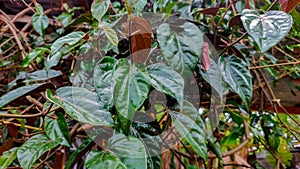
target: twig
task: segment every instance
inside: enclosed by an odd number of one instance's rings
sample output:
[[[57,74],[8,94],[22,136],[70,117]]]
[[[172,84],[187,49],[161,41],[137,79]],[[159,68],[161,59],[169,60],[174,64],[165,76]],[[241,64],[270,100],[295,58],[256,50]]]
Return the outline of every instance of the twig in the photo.
[[[11,124],[16,126],[23,127],[23,125],[16,123],[11,122],[3,120],[0,121],[4,124]],[[42,131],[42,129],[41,128],[33,127],[28,125],[24,125],[25,128],[35,130]]]
[[[277,0],[273,1],[273,2],[269,7],[267,10],[268,11],[272,9],[276,4],[278,1],[279,0]]]
[[[275,46],[274,47],[274,48],[287,56],[291,59],[295,61],[299,61],[297,59],[287,53],[279,47]]]
[[[36,114],[25,115],[15,114],[0,114],[0,117],[9,118],[30,118],[43,116],[43,113],[38,113]]]
[[[282,66],[289,65],[295,65],[300,64],[300,59],[299,61],[291,62],[284,63],[274,64],[261,66],[249,67],[249,70],[258,69],[260,69],[272,67]]]

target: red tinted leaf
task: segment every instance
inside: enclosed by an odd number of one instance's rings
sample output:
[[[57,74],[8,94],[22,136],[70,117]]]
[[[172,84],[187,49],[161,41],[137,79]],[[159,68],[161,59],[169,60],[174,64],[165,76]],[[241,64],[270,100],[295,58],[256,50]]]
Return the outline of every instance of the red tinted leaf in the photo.
[[[212,8],[208,8],[201,10],[200,10],[197,12],[209,15],[216,16],[217,13],[219,9],[219,7],[210,7]]]
[[[2,156],[5,151],[7,151],[13,147],[14,142],[15,142],[13,138],[10,138],[6,140],[0,147],[0,156]]]
[[[241,22],[240,15],[237,15],[235,16],[234,17],[230,19],[229,23],[229,27],[238,26],[239,27],[243,27],[242,20]]]
[[[300,0],[279,0],[280,6],[281,4],[282,11],[286,12],[287,13],[291,12],[300,2]]]
[[[150,52],[152,44],[152,36],[151,38],[152,32],[152,28],[150,23],[146,20],[140,17],[135,16],[131,16],[131,29],[130,33],[131,37],[130,36],[131,43],[131,47],[132,63],[135,63],[140,62],[144,63],[148,56]],[[129,21],[127,21],[127,23],[125,27],[125,31],[129,36]]]
[[[12,124],[7,124],[8,128],[7,126],[8,130],[8,131],[11,137],[13,138],[17,138],[18,132],[18,127]]]
[[[203,48],[201,62],[204,70],[207,71],[210,67],[209,51],[209,44],[206,42],[203,43]]]

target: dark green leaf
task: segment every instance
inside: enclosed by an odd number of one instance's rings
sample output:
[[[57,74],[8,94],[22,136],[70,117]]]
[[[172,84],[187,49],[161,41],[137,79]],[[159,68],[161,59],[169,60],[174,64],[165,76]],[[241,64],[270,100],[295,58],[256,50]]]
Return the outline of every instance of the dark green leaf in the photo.
[[[155,89],[159,91],[167,94],[177,99],[178,103],[181,105],[183,101],[183,97],[184,81],[182,77],[182,76],[172,69],[162,64],[154,64],[149,66],[148,67],[148,72],[151,84]]]
[[[93,92],[91,92],[86,89],[78,87],[62,87],[57,90],[56,91],[56,95],[52,95],[51,91],[49,90],[46,91],[46,95],[48,99],[49,100],[54,103],[60,106],[74,119],[81,122],[96,125],[107,126],[111,126],[113,125],[113,121],[110,112],[101,108],[99,104],[99,100],[97,94]]]
[[[103,16],[104,16],[108,9],[110,4],[110,1],[108,0],[97,0],[96,2],[91,5],[91,12],[94,18],[98,20],[100,23]]]
[[[37,13],[35,13],[32,17],[32,25],[35,31],[41,35],[43,38],[44,36],[44,32],[47,27],[48,27],[49,23],[48,18],[44,13],[43,9],[41,5],[37,3],[36,5]]]
[[[57,139],[61,138],[62,142],[60,142],[61,145],[65,145],[66,146],[71,147],[71,140],[69,135],[69,131],[66,120],[62,114],[60,113],[58,113],[58,117],[57,119],[53,119],[48,117],[45,117],[44,129],[47,136],[52,140],[59,140]]]
[[[217,158],[220,160],[222,160],[222,151],[219,143],[214,141],[215,140],[211,137],[209,137],[207,138],[208,144],[211,148],[211,150],[212,150],[215,155],[216,153]]]
[[[134,169],[143,169],[147,168],[147,157],[146,150],[142,142],[138,139],[134,137],[128,136],[128,137],[122,134],[116,134],[108,140],[106,147],[118,157],[124,163],[127,168]]]
[[[241,19],[243,23],[244,27],[249,34],[254,40],[256,42],[262,53],[266,52],[269,49],[274,46],[282,40],[287,34],[292,26],[292,17],[284,12],[280,11],[269,11],[264,14],[265,15],[260,15],[258,11],[254,10],[245,9],[242,13]]]
[[[50,51],[49,49],[42,47],[38,47],[36,48],[25,57],[22,63],[22,67],[26,67],[30,65],[32,61],[36,58],[44,55],[44,53]]]
[[[247,64],[241,59],[235,56],[231,55],[229,56],[221,56],[219,59],[219,66],[222,72],[224,79],[227,83],[232,91],[236,93],[240,96],[243,101],[243,103],[246,107],[247,110],[249,110],[250,103],[252,96],[252,78],[250,72],[247,68]]]
[[[91,144],[94,141],[90,138],[87,138],[75,151],[71,154],[64,168],[65,169],[69,169],[73,167],[74,163],[74,161],[79,157],[77,156],[82,156],[85,154],[83,153],[82,155],[82,151],[83,152],[88,148],[89,148]]]
[[[0,98],[0,108],[1,108],[10,102],[30,92],[44,85],[44,83],[42,84],[35,84],[33,85],[20,87],[7,93]]]
[[[269,143],[273,150],[274,149],[276,152],[280,143],[280,140],[278,135],[274,134],[271,134],[267,137],[269,137]]]
[[[55,141],[50,140],[48,137],[42,134],[39,134],[32,137],[28,140],[20,147],[18,148],[17,153],[17,157],[20,164],[24,169],[31,169],[36,160],[47,151],[57,146],[61,141],[61,139],[59,139]]]
[[[117,60],[111,57],[105,57],[97,63],[95,67],[93,76],[94,84],[96,91],[99,97],[99,99],[104,108],[108,110],[113,107],[113,92],[114,84],[112,80],[112,72],[116,61]]]
[[[223,81],[223,77],[218,65],[214,60],[210,58],[210,66],[208,70],[206,71],[202,69],[200,69],[200,72],[205,81],[206,81],[210,84],[212,88],[216,90],[220,97],[221,98],[228,92],[228,88],[224,80]],[[200,64],[200,68],[202,67]]]
[[[180,113],[176,112],[170,112],[171,117],[176,129],[183,138],[192,146],[193,150],[205,160],[207,160],[207,148],[205,143],[206,139],[206,132],[205,125],[201,118],[199,113],[191,103],[185,101],[182,109]]]
[[[64,27],[68,26],[72,20],[73,14],[63,12],[63,13],[56,17],[55,18],[59,21],[60,21],[63,26]]]
[[[160,133],[161,133],[161,129],[159,123],[151,116],[145,113],[136,113],[135,116],[134,121],[132,124],[131,132],[133,136],[134,136],[141,139],[147,151],[148,156],[147,161],[147,168],[152,169],[160,168],[161,160],[162,143],[162,139]]]
[[[157,38],[162,51],[163,57],[167,64],[169,66],[173,68],[182,75],[184,71],[194,70],[195,67],[202,53],[202,48],[203,44],[202,33],[197,27],[197,26],[189,22],[183,24],[176,29],[182,29],[182,31],[177,32],[171,28],[170,24],[165,23],[160,25],[157,30]]]
[[[141,71],[134,65],[132,66],[129,64],[127,59],[122,59],[117,62],[116,67],[113,73],[113,79],[116,81],[113,96],[116,109],[120,116],[119,118],[125,131],[129,131],[129,126],[133,118],[136,111],[143,103],[147,97],[149,92],[150,84],[145,71]]]
[[[73,46],[77,44],[84,38],[85,34],[84,32],[76,31],[61,37],[54,42],[51,47],[51,51],[46,60],[45,61],[45,66],[48,71],[51,67],[56,66],[63,55],[64,53],[62,52],[66,52],[68,50],[67,47]]]
[[[116,156],[109,152],[97,151],[91,151],[87,156],[86,158],[85,165],[88,169],[100,169],[104,168],[109,169],[115,168],[120,169],[127,169],[127,168],[121,161],[121,160],[116,157]]]
[[[0,156],[0,169],[5,169],[14,161],[17,156],[17,152],[18,148],[16,147],[13,148],[9,150],[4,152],[2,156]]]
[[[63,74],[59,71],[53,70],[49,70],[48,72],[45,70],[38,70],[29,74],[29,76],[22,82],[32,82],[46,80],[56,77],[60,76]]]

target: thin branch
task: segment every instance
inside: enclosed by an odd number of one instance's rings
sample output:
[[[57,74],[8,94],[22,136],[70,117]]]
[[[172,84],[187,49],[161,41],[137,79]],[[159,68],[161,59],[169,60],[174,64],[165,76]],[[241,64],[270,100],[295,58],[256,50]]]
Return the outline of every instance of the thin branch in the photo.
[[[299,61],[291,62],[284,63],[274,64],[262,66],[249,67],[249,70],[258,69],[268,68],[271,67],[275,67],[289,65],[294,65],[294,66],[298,64],[300,64],[300,59]]]

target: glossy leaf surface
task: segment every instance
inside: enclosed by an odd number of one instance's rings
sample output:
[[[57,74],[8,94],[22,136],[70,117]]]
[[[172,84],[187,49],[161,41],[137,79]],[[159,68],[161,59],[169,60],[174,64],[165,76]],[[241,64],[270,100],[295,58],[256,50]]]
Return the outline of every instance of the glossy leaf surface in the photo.
[[[221,56],[219,59],[219,66],[224,78],[224,79],[232,91],[236,93],[240,96],[243,101],[243,103],[246,107],[248,111],[249,110],[250,102],[252,98],[252,77],[249,70],[246,68],[248,67],[246,63],[241,59],[235,56],[231,55],[229,56]]]
[[[24,169],[31,169],[37,159],[47,151],[57,146],[61,141],[60,139],[55,141],[50,140],[48,137],[43,134],[39,134],[32,137],[28,140],[20,147],[18,148],[17,153],[17,157],[20,164]]]
[[[32,91],[46,84],[35,84],[33,85],[20,87],[7,93],[0,98],[0,108],[1,108],[12,101]]]
[[[116,156],[109,152],[97,151],[91,151],[87,156],[86,158],[85,165],[88,169],[96,169],[105,168],[109,169],[112,168],[123,169],[127,169],[127,168],[121,161],[121,160],[116,157]]]
[[[4,152],[2,156],[0,156],[0,169],[5,169],[14,161],[17,156],[17,153],[18,147],[15,147],[9,150]]]
[[[36,5],[36,9],[37,13],[35,13],[32,17],[32,25],[35,31],[41,35],[43,37],[44,37],[45,29],[48,27],[49,23],[48,17],[44,14],[44,11],[42,7],[38,2]]]
[[[138,70],[138,68],[129,64],[127,59],[120,59],[117,64],[115,70],[113,74],[113,78],[116,82],[113,95],[114,101],[115,106],[117,111],[120,115],[119,120],[120,118],[123,128],[127,131],[129,130],[129,126],[134,115],[136,110],[142,105],[148,94],[150,86],[145,70]]]
[[[91,6],[91,12],[94,18],[98,20],[100,23],[103,16],[104,16],[108,9],[110,4],[110,1],[108,0],[96,0],[95,3],[94,2]]]
[[[292,26],[292,17],[284,12],[280,11],[269,11],[262,15],[260,15],[258,11],[245,9],[242,13],[241,19],[243,23],[244,27],[249,34],[254,40],[260,49],[260,50],[263,54],[265,52],[278,43],[286,36]]]
[[[195,66],[199,59],[202,54],[202,48],[203,44],[202,33],[197,26],[191,23],[187,22],[180,26],[173,28],[168,24],[166,23],[160,25],[157,30],[157,39],[160,45],[165,62],[166,61],[167,65],[173,68],[178,72],[182,74],[186,69],[194,70]]]
[[[171,117],[176,129],[179,133],[193,148],[193,150],[205,160],[207,159],[207,148],[205,143],[206,139],[206,134],[205,125],[201,118],[199,113],[190,102],[185,102],[181,111],[182,112],[170,112]]]
[[[114,84],[112,78],[112,74],[114,66],[117,60],[111,57],[105,57],[99,61],[96,65],[94,69],[93,79],[94,81],[94,85],[97,93],[99,97],[100,104],[102,104],[105,109],[108,110],[113,107],[113,92]]]
[[[78,45],[79,41],[84,38],[85,34],[84,32],[76,31],[71,33],[70,33],[62,37],[61,37],[54,42],[51,47],[51,51],[46,60],[45,61],[45,66],[48,71],[51,67],[52,67],[57,65],[62,56],[63,56],[70,46]]]
[[[81,122],[96,125],[106,126],[110,126],[114,123],[113,122],[110,112],[101,108],[99,104],[99,100],[97,94],[93,92],[91,92],[86,89],[78,87],[62,87],[57,90],[55,95],[52,94],[50,90],[47,90],[46,93],[47,98],[52,102],[60,106],[74,119]]]
[[[66,120],[62,114],[60,113],[58,113],[58,117],[57,119],[53,119],[48,117],[45,117],[45,121],[44,128],[46,135],[52,140],[56,140],[60,139],[63,141],[59,143],[62,145],[64,145],[70,147],[71,147],[71,139],[69,135],[69,131]]]
[[[182,105],[183,99],[184,80],[180,74],[179,74],[171,68],[166,66],[167,65],[159,64],[155,64],[148,66],[148,72],[151,84],[155,89],[159,91],[167,94],[175,98],[176,98],[180,105],[181,103]]]
[[[142,142],[138,139],[134,137],[128,136],[127,138],[125,135],[121,134],[116,134],[108,140],[107,144],[107,148],[117,156],[118,156],[125,165],[127,168],[134,169],[142,169],[147,167],[147,157],[146,150]]]

